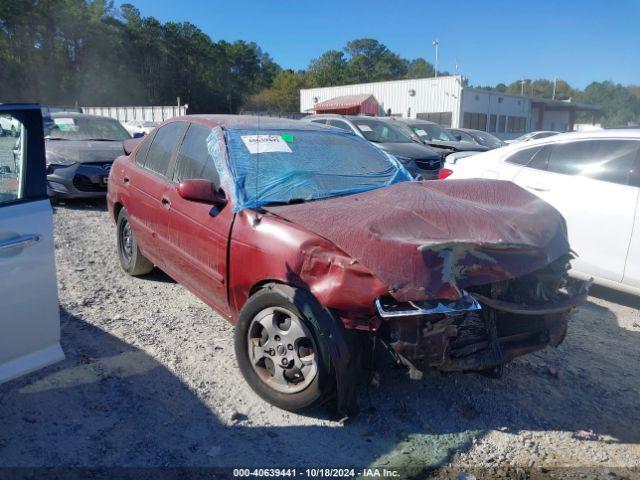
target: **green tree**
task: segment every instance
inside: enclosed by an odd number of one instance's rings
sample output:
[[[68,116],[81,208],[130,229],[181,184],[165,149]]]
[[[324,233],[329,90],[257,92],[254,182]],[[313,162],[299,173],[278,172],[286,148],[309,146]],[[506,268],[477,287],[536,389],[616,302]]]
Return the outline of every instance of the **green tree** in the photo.
[[[626,125],[630,122],[640,122],[640,98],[632,93],[634,90],[616,83],[609,81],[602,82],[593,82],[586,87],[585,90],[577,95],[577,100],[584,103],[596,105],[601,107],[600,118],[601,123],[609,125]]]
[[[348,42],[344,49],[344,51],[348,58],[347,67],[347,76],[350,82],[356,83],[380,81],[397,79],[406,76],[408,68],[408,61],[402,58],[398,55],[392,52],[384,45],[375,39],[358,39]]]
[[[281,113],[299,112],[300,106],[300,90],[303,86],[303,80],[301,75],[291,70],[283,70],[276,75],[270,88],[264,90],[253,96],[246,102],[245,106],[246,110],[278,112]]]
[[[310,62],[309,66],[306,73],[306,79],[310,87],[321,87],[339,85],[348,83],[347,72],[347,62],[343,53],[335,50],[329,50]]]
[[[435,70],[434,66],[423,58],[418,58],[413,60],[409,63],[406,78],[427,78],[435,76]]]

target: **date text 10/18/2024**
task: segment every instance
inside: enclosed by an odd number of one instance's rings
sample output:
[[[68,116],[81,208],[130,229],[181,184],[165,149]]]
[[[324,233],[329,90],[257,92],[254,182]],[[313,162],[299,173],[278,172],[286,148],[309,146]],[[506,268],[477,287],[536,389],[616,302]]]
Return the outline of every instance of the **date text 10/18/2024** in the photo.
[[[354,478],[358,477],[371,478],[392,478],[399,477],[400,473],[396,470],[391,469],[365,468],[361,469],[345,468],[307,468],[303,469],[289,468],[269,468],[247,469],[233,469],[233,477],[274,477],[281,478],[286,477],[297,478]]]

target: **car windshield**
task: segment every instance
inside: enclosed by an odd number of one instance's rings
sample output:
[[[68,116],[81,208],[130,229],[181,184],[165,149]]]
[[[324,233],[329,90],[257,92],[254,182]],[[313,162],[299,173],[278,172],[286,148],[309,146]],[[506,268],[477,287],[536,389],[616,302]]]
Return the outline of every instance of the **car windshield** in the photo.
[[[399,182],[411,180],[411,176],[396,159],[350,133],[301,130],[229,130],[226,134],[229,157],[228,165],[234,184],[234,210],[308,201],[350,194],[379,188]]]
[[[122,141],[132,137],[121,124],[116,120],[106,117],[76,116],[56,116],[45,123],[45,138],[51,140],[66,140],[85,141],[89,140]]]
[[[409,143],[413,141],[410,134],[399,127],[392,125],[387,121],[364,117],[351,120],[357,127],[367,140],[376,143]]]
[[[452,136],[445,130],[440,125],[432,123],[425,123],[423,124],[412,124],[411,128],[421,139],[429,141],[456,141],[456,139]]]
[[[477,132],[475,134],[478,139],[480,144],[489,148],[498,148],[505,145],[503,141],[496,137],[488,133],[484,132]]]

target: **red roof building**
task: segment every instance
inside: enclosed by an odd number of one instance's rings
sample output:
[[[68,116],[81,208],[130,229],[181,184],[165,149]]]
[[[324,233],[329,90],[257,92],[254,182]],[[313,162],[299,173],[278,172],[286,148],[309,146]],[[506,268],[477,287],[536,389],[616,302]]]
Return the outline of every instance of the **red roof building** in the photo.
[[[316,114],[325,113],[344,114],[342,115],[353,114],[378,115],[381,111],[381,107],[373,95],[369,94],[361,94],[357,95],[349,95],[336,97],[322,102],[316,103],[313,108]]]

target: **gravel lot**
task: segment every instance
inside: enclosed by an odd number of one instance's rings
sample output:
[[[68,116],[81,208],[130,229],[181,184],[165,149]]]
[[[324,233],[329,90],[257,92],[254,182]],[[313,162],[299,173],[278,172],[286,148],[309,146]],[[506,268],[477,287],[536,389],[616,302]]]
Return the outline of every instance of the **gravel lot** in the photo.
[[[275,409],[255,396],[240,376],[233,354],[232,326],[159,270],[141,279],[130,278],[120,270],[115,251],[114,227],[103,204],[75,203],[55,209],[56,247],[63,346],[67,360],[28,376],[0,386],[0,466],[130,466],[253,466],[257,467],[344,466],[401,468],[406,475],[418,474],[431,467],[442,467],[436,473],[445,477],[454,471],[479,471],[481,475],[523,476],[521,470],[575,472],[577,468],[597,468],[603,478],[615,478],[611,469],[640,466],[640,300],[600,289],[574,314],[566,341],[558,349],[547,349],[511,363],[500,381],[470,374],[429,375],[420,381],[411,381],[402,370],[386,369],[372,386],[360,393],[361,415],[341,426],[323,408],[301,416]],[[625,473],[635,479],[638,471]]]

